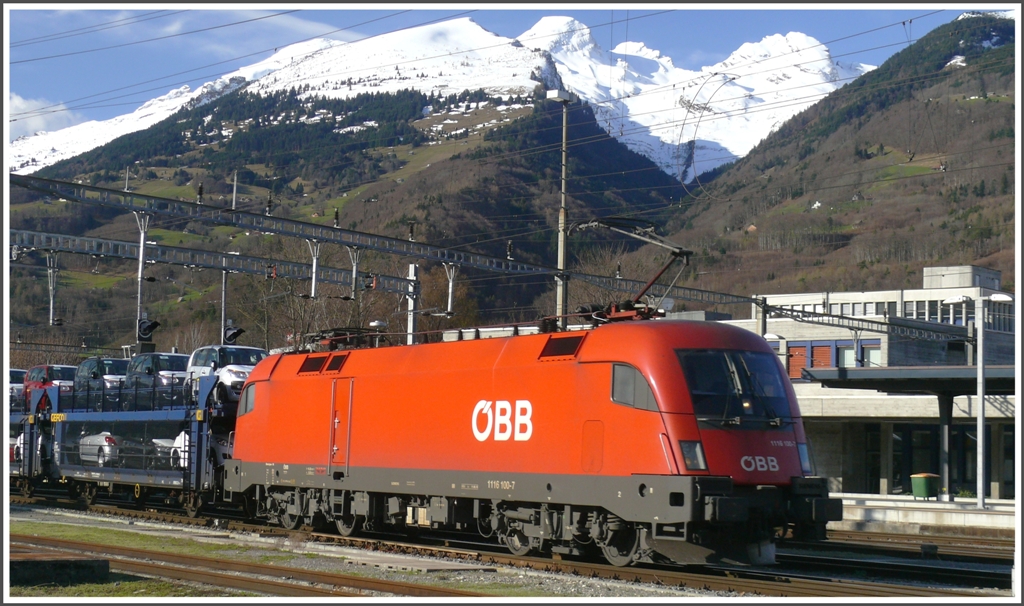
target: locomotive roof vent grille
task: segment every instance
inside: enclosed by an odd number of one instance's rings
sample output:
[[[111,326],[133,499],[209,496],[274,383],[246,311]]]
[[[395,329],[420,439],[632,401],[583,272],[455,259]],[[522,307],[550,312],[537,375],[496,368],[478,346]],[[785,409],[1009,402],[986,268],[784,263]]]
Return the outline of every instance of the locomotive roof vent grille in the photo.
[[[575,357],[586,335],[573,335],[575,336],[563,337],[550,336],[547,341],[540,355],[540,359],[557,357],[561,358],[568,357]]]
[[[298,371],[298,373],[306,373],[319,372],[323,367],[329,356],[308,356],[303,362]]]

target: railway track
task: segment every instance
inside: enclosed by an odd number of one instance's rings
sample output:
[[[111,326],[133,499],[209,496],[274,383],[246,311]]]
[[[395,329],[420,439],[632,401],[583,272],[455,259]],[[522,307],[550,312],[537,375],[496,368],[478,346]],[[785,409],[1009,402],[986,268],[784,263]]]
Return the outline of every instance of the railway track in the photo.
[[[419,584],[332,573],[317,572],[296,568],[186,555],[49,538],[11,534],[11,544],[34,546],[49,549],[116,556],[109,559],[111,569],[247,590],[278,596],[306,597],[331,596],[366,596],[369,592],[405,597],[480,597],[486,594]],[[286,581],[268,580],[261,576],[290,580]]]
[[[951,567],[934,560],[926,563],[905,561],[853,559],[821,556],[820,554],[805,554],[777,553],[777,563],[784,568],[795,568],[799,570],[813,570],[817,577],[826,572],[841,572],[867,575],[891,581],[895,579],[925,582],[933,582],[940,578],[944,584],[959,586],[1004,589],[1012,589],[1012,574],[1007,570],[985,570]]]
[[[837,549],[855,550],[859,548],[866,548],[875,553],[884,549],[899,554],[916,552],[927,558],[939,558],[952,557],[970,560],[1002,562],[1012,562],[1014,557],[1015,543],[1013,539],[986,537],[951,536],[929,535],[913,535],[856,531],[829,531],[827,544],[831,544]],[[794,546],[807,546],[803,543],[788,542]]]
[[[953,588],[912,587],[891,583],[829,578],[820,574],[814,575],[768,571],[763,569],[750,569],[711,567],[683,569],[642,566],[620,567],[557,558],[518,557],[496,551],[487,551],[486,546],[454,547],[451,541],[440,540],[434,545],[396,541],[378,537],[344,537],[334,534],[286,530],[275,527],[249,524],[239,520],[203,518],[192,518],[180,513],[140,510],[126,510],[115,506],[101,505],[85,506],[75,502],[72,508],[129,518],[188,525],[194,527],[216,527],[222,530],[253,533],[262,536],[286,536],[300,540],[395,553],[471,560],[479,563],[518,567],[542,571],[631,582],[648,583],[670,587],[773,597],[938,597],[979,596],[976,590]],[[61,507],[60,501],[11,496],[11,503],[30,504],[34,502],[50,507]]]

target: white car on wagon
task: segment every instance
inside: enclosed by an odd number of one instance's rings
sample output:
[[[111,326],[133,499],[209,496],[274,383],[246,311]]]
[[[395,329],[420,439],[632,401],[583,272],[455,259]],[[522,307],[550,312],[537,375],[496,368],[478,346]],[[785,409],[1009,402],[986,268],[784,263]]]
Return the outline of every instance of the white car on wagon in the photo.
[[[229,416],[233,416],[240,392],[249,374],[257,363],[268,356],[268,352],[260,348],[234,345],[212,345],[198,348],[191,354],[186,373],[193,400],[198,399],[199,377],[210,375],[216,376],[216,381],[208,398],[215,408],[221,410]]]

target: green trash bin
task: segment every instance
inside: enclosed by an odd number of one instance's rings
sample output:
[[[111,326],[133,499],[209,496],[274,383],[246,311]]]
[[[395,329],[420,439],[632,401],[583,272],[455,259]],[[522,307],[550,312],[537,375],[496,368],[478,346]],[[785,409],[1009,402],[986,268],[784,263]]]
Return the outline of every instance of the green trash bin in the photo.
[[[911,475],[912,489],[913,495],[915,499],[920,498],[937,498],[939,491],[939,484],[940,476],[932,473],[920,473]]]

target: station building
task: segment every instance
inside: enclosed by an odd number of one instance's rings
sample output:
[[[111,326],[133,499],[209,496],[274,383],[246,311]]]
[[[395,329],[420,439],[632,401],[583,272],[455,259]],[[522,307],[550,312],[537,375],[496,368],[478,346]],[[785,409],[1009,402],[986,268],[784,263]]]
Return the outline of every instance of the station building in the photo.
[[[862,319],[947,335],[940,339],[920,338],[799,320],[777,314],[761,319],[761,308],[754,304],[750,320],[731,320],[731,315],[708,312],[671,312],[668,317],[719,320],[762,334],[777,352],[792,381],[799,401],[816,473],[829,478],[831,493],[910,494],[910,476],[919,473],[940,473],[940,427],[949,427],[947,473],[950,495],[973,496],[976,489],[976,434],[978,399],[973,388],[947,400],[945,422],[940,425],[940,396],[927,394],[908,395],[897,377],[914,375],[928,377],[927,368],[974,366],[975,305],[981,300],[986,303],[983,364],[986,369],[1002,366],[1003,392],[997,395],[986,390],[984,450],[988,499],[1015,499],[1015,439],[1016,395],[1005,387],[1007,373],[1012,383],[1015,360],[1015,298],[1009,303],[984,299],[1001,292],[1001,273],[976,266],[924,267],[922,288],[879,291],[755,295],[774,307]],[[899,367],[907,371],[890,373],[889,390],[826,387],[812,379],[815,369],[880,368]]]

